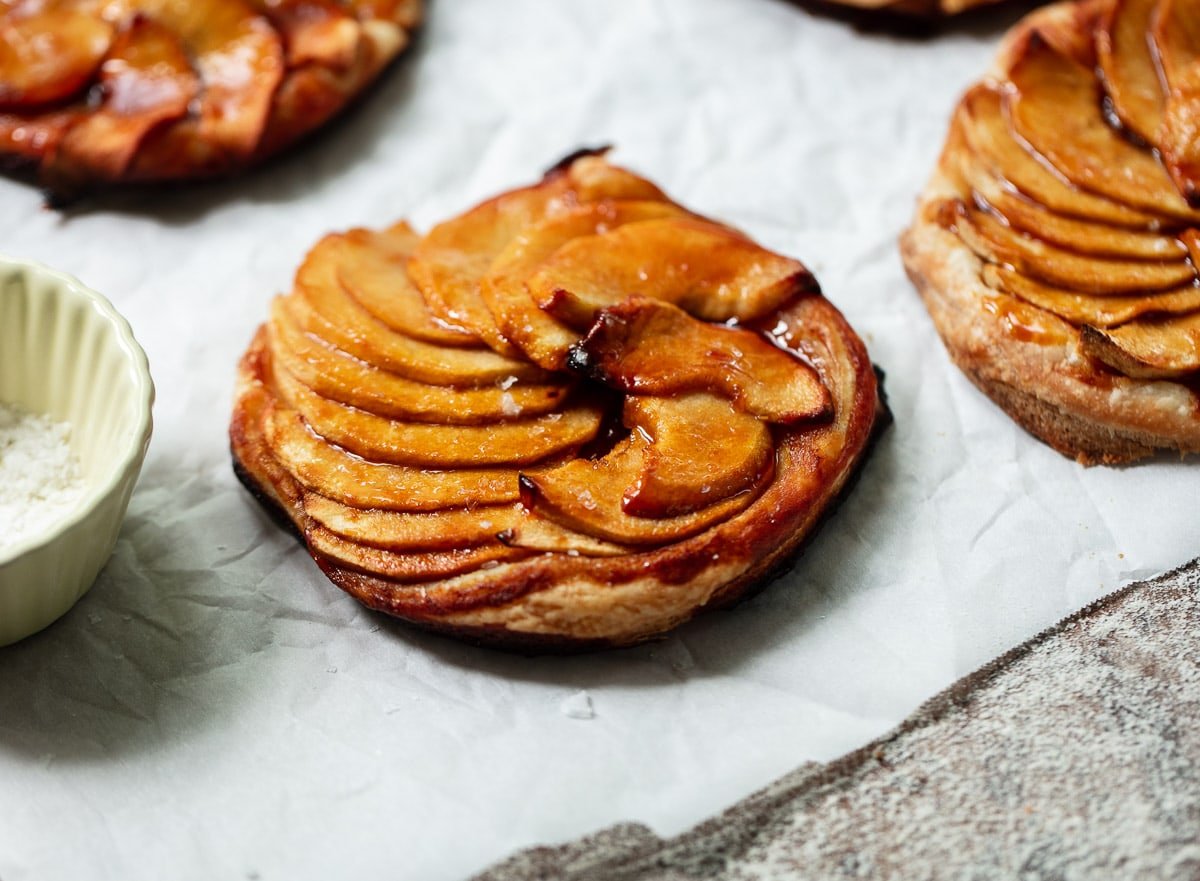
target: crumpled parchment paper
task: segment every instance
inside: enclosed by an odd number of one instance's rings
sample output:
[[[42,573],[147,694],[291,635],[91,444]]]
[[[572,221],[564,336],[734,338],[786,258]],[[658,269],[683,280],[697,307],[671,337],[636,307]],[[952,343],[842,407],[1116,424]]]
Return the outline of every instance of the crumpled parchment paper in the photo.
[[[1086,471],[1023,434],[952,367],[901,267],[894,243],[939,150],[954,100],[984,69],[1013,12],[1001,10],[928,41],[863,33],[780,0],[509,0],[434,0],[421,42],[354,114],[308,146],[239,181],[109,200],[97,210],[65,217],[44,210],[34,189],[0,179],[0,251],[49,262],[108,295],[129,319],[149,355],[159,392],[154,442],[115,555],[91,593],[50,631],[0,652],[0,879],[196,879],[459,878],[529,844],[561,840],[629,819],[671,836],[807,760],[828,760],[877,736],[962,674],[1124,581],[1170,568],[1196,555],[1200,466],[1173,461]],[[323,578],[294,541],[273,525],[231,476],[225,435],[235,363],[275,292],[286,289],[303,254],[326,230],[411,218],[421,229],[502,189],[524,183],[576,146],[616,143],[615,159],[655,179],[684,204],[737,225],[810,265],[884,367],[896,423],[882,439],[855,490],[791,574],[738,610],[706,616],[662,643],[624,652],[565,659],[509,657],[419,633],[362,610]]]

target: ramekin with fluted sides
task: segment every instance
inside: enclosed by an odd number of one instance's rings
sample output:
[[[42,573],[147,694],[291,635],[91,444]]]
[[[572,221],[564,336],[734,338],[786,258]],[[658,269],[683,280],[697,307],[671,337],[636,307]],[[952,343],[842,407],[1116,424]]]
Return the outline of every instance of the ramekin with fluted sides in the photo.
[[[145,353],[134,338],[128,323],[107,300],[75,279],[34,262],[0,256],[0,398],[2,402],[71,423],[70,448],[80,462],[85,489],[83,501],[59,523],[14,545],[0,544],[0,647],[42,630],[66,613],[91,586],[111,555],[151,437],[154,389]]]

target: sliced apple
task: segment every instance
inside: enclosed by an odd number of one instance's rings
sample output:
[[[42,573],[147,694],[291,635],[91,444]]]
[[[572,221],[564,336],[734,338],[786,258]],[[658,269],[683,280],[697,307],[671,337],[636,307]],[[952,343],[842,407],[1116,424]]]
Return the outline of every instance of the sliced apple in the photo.
[[[124,174],[147,134],[164,123],[185,117],[191,103],[200,94],[200,84],[183,46],[173,32],[151,19],[136,16],[116,38],[100,70],[103,102],[73,125],[43,171],[56,188],[68,188],[77,182],[97,178],[113,180]]]
[[[739,513],[752,503],[762,485],[694,512],[667,518],[646,518],[629,515],[623,508],[625,491],[641,478],[646,468],[646,452],[651,443],[642,434],[635,432],[600,459],[576,459],[537,475],[523,474],[520,481],[522,502],[530,510],[570,529],[613,542],[638,546],[667,544],[688,538]]]
[[[307,493],[304,499],[304,510],[309,517],[335,535],[353,542],[394,551],[434,551],[475,546],[497,542],[497,533],[511,529],[524,517],[520,504],[495,505],[427,512],[402,512],[379,509],[362,510],[313,493]]]
[[[1114,111],[1124,126],[1147,143],[1155,143],[1163,119],[1165,100],[1156,60],[1147,37],[1158,0],[1113,0],[1097,27],[1095,38],[1100,72]]]
[[[1200,208],[1200,3],[1195,0],[1160,0],[1153,25],[1153,38],[1162,72],[1169,90],[1157,140],[1163,162],[1180,192],[1193,208]]]
[[[571,351],[571,365],[601,382],[630,394],[668,397],[688,392],[708,391],[732,400],[740,409],[770,422],[787,424],[829,416],[832,406],[830,395],[813,369],[794,355],[751,331],[699,322],[671,304],[638,296],[603,312],[586,338]]]
[[[700,219],[674,217],[628,224],[606,233],[574,239],[555,252],[527,282],[529,292],[541,308],[553,307],[566,299],[572,306],[564,315],[571,317],[591,316],[636,294],[676,304],[691,314],[709,321],[752,321],[772,311],[800,292],[815,290],[816,282],[803,264],[767,250],[738,233]]]
[[[1113,200],[1081,190],[1050,169],[1013,136],[1003,109],[1002,93],[994,86],[983,84],[970,89],[960,106],[964,134],[971,151],[998,177],[1010,183],[1033,201],[1060,214],[1133,228],[1152,228],[1160,224],[1155,215],[1133,209]]]
[[[395,421],[321,397],[281,368],[275,371],[276,386],[282,400],[299,412],[318,435],[368,460],[430,468],[462,468],[485,467],[501,464],[526,465],[576,449],[595,437],[599,429],[603,413],[599,406],[582,403],[548,415],[488,425],[444,425]]]
[[[571,387],[565,383],[538,385],[518,383],[506,389],[499,386],[460,388],[416,382],[396,374],[373,367],[326,344],[302,331],[292,320],[280,297],[273,302],[269,333],[272,356],[275,362],[321,396],[383,416],[417,422],[470,425],[496,422],[511,418],[540,416],[559,409]]]
[[[0,110],[29,110],[41,105],[65,101],[81,93],[91,82],[113,39],[113,27],[100,18],[67,8],[52,7],[27,14],[11,13],[0,15]]]
[[[754,416],[735,409],[729,400],[706,393],[693,393],[670,398],[650,397],[629,397],[624,406],[624,423],[647,437],[649,443],[640,477],[624,492],[622,508],[626,513],[640,517],[664,518],[692,512],[756,486],[774,462],[774,444],[766,424]]]
[[[285,63],[282,39],[266,17],[258,14],[243,0],[138,0],[138,10],[176,33],[194,60],[203,85],[196,117],[155,131],[146,141],[135,162],[136,167],[160,175],[194,176],[197,172],[218,173],[252,156],[259,146],[271,112],[273,97],[284,75]]]
[[[1101,258],[1073,253],[1016,231],[988,212],[958,203],[944,220],[949,220],[962,240],[982,259],[1011,267],[1053,285],[1085,293],[1100,295],[1163,291],[1191,283],[1195,278],[1195,272],[1187,259],[1151,262]]]
[[[310,524],[305,531],[305,536],[311,550],[341,565],[398,582],[424,582],[448,578],[478,569],[483,566],[518,560],[529,556],[531,552],[497,543],[477,547],[424,553],[402,553],[361,545],[341,538],[318,524]]]
[[[525,227],[581,203],[606,199],[662,199],[661,191],[635,175],[608,164],[602,157],[586,156],[551,170],[539,184],[505,193],[433,228],[417,247],[408,269],[435,314],[452,324],[463,326],[487,341],[497,351],[513,355],[517,351],[503,335],[480,292],[479,283],[501,252]]]
[[[497,537],[503,543],[509,546],[535,551],[562,553],[574,556],[608,557],[625,555],[632,552],[631,547],[600,540],[588,535],[568,529],[555,522],[545,519],[522,508],[522,513],[511,527],[499,533]]]
[[[1092,70],[1055,50],[1035,33],[1011,68],[1009,76],[1016,90],[1007,99],[1013,129],[1072,184],[1131,206],[1189,222],[1200,222],[1200,213],[1191,209],[1153,154],[1129,142],[1105,120],[1101,109],[1103,94]]]
[[[422,382],[460,386],[480,386],[516,379],[540,380],[545,378],[545,373],[527,362],[503,356],[486,349],[465,349],[440,346],[398,333],[370,315],[344,290],[336,274],[338,263],[336,259],[337,235],[322,240],[307,256],[296,276],[296,291],[300,298],[289,298],[288,307],[302,328],[325,339],[337,347],[368,362]]]
[[[1156,294],[1120,296],[1093,296],[1047,285],[1006,267],[989,264],[984,267],[983,278],[991,288],[1017,297],[1077,325],[1085,324],[1103,328],[1121,324],[1143,315],[1158,313],[1181,314],[1200,310],[1200,287],[1194,284]]]
[[[359,49],[361,27],[357,19],[345,8],[333,0],[252,0],[253,7],[267,17],[283,36],[288,66],[294,67],[313,64],[339,69],[347,68],[352,64]]]
[[[1085,326],[1081,332],[1084,351],[1129,377],[1143,379],[1177,379],[1200,371],[1200,312],[1182,316],[1141,319],[1107,330]]]
[[[505,337],[534,362],[547,369],[561,369],[569,346],[578,341],[579,335],[564,326],[538,307],[526,286],[526,281],[541,264],[567,243],[578,237],[599,234],[626,224],[657,218],[686,215],[686,211],[672,203],[660,201],[619,201],[606,200],[578,206],[525,227],[507,246],[495,260],[480,283],[481,294]]]
[[[408,511],[428,511],[516,501],[519,497],[517,469],[474,469],[441,471],[370,462],[325,442],[314,434],[295,411],[275,406],[264,422],[264,431],[273,454],[302,485],[319,494],[355,507]]]
[[[443,345],[466,347],[482,345],[480,339],[463,328],[452,326],[433,316],[407,272],[407,263],[420,237],[406,224],[399,224],[384,232],[356,229],[350,230],[337,240],[338,249],[336,274],[343,287],[367,312],[397,332],[422,340]]]
[[[977,200],[982,200],[1014,229],[1071,251],[1087,255],[1145,260],[1180,260],[1189,253],[1182,241],[1174,236],[1143,230],[1135,230],[1062,215],[1040,206],[988,172],[969,151],[963,151],[958,164],[964,183],[973,191]]]
[[[348,5],[360,19],[365,21],[376,20],[398,24],[409,29],[414,28],[420,23],[422,15],[422,0],[350,0]]]
[[[71,126],[81,118],[82,114],[76,107],[48,113],[0,113],[0,152],[7,156],[20,158],[33,163],[40,162],[45,155],[52,154]]]

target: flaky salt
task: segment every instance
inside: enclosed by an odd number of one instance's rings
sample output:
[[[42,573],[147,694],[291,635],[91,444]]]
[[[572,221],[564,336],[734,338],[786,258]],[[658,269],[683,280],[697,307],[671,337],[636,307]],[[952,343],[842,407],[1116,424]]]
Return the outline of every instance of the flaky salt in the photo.
[[[58,422],[45,415],[30,413],[22,409],[0,403],[0,549],[20,542],[49,528],[70,514],[82,499],[85,488],[78,461],[69,448],[70,424]]]

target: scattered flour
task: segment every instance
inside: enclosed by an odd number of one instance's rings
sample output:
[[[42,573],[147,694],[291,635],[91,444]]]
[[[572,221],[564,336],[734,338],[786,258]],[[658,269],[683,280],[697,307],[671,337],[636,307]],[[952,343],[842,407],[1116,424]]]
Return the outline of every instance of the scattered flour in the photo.
[[[70,424],[53,421],[49,416],[30,413],[18,408],[0,403],[0,549],[20,542],[46,529],[69,514],[81,500],[85,489],[78,462],[69,449]]]

